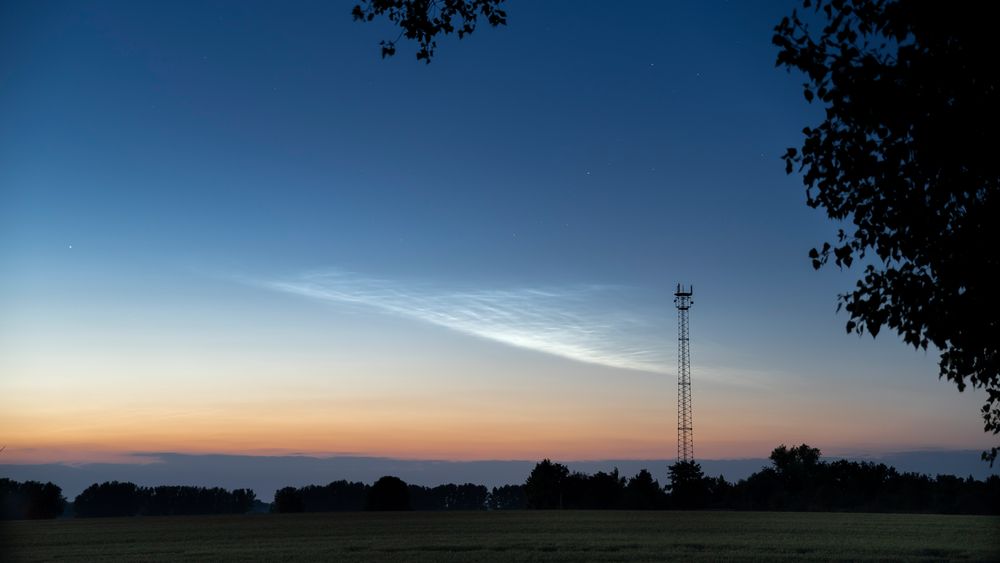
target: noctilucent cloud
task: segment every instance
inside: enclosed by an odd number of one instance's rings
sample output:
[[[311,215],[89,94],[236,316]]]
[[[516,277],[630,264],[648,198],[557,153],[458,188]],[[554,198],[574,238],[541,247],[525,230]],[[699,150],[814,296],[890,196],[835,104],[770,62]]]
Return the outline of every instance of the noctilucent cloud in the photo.
[[[615,368],[643,370],[655,373],[667,373],[667,355],[662,344],[662,320],[640,309],[638,303],[627,304],[611,301],[615,293],[624,294],[626,288],[593,286],[558,288],[449,288],[368,278],[334,271],[308,274],[292,280],[263,282],[264,287],[321,301],[360,305],[375,310],[451,329],[455,331],[509,345],[550,354],[571,360]]]
[[[391,59],[380,60],[378,41],[397,35],[386,23],[353,23],[348,2],[23,2],[0,4],[0,435],[5,463],[106,461],[136,458],[134,452],[360,455],[421,459],[664,459],[675,453],[676,321],[672,293],[677,282],[695,286],[691,314],[695,447],[698,458],[764,457],[778,443],[808,443],[831,455],[990,446],[977,412],[984,396],[938,380],[935,353],[908,349],[892,334],[860,338],[845,333],[846,315],[836,313],[836,294],[850,290],[858,270],[813,272],[806,253],[832,236],[839,226],[807,206],[800,178],[786,175],[780,157],[822,114],[801,95],[801,78],[776,69],[770,31],[794,3],[665,2],[611,3],[510,1],[508,27],[441,39],[431,65],[416,62],[409,44]]]

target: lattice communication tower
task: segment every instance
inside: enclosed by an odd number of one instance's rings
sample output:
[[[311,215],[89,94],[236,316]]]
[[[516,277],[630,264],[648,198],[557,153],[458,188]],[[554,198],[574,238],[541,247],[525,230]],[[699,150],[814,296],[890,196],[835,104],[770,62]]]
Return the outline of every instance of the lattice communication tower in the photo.
[[[677,444],[677,461],[682,462],[694,461],[693,431],[690,370],[689,325],[688,316],[690,307],[693,303],[693,286],[686,288],[679,284],[675,293],[675,304],[678,311],[678,367]]]

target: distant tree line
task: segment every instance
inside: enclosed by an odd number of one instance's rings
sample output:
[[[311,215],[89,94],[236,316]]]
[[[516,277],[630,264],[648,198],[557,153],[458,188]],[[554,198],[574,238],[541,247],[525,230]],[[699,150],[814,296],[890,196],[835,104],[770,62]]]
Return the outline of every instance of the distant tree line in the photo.
[[[669,498],[664,490],[645,468],[628,480],[620,476],[617,469],[609,473],[600,472],[590,475],[579,472],[572,472],[564,465],[546,459],[537,464],[530,474],[524,486],[525,506],[532,509],[658,509],[670,507]]]
[[[670,467],[670,483],[667,488],[670,493],[671,507],[685,509],[707,508],[745,510],[889,512],[921,512],[955,514],[1000,514],[1000,476],[992,475],[983,481],[949,475],[930,476],[911,472],[901,473],[885,464],[842,460],[827,462],[820,460],[821,450],[804,444],[793,447],[779,446],[770,455],[771,465],[735,483],[730,483],[721,478],[704,477],[697,463],[676,463]]]
[[[286,487],[275,492],[274,500],[271,506],[271,511],[284,513],[301,512],[355,511],[364,509],[367,501],[368,486],[360,482],[349,482],[345,480],[338,480],[324,486],[311,485],[300,488]]]
[[[34,481],[19,482],[6,478],[0,478],[0,519],[6,520],[13,519],[43,519],[56,518],[64,512],[66,501],[62,494],[61,488],[51,483],[42,483]]]
[[[278,513],[380,510],[424,510],[611,509],[645,510],[668,509],[895,512],[920,512],[954,514],[1000,514],[1000,476],[992,475],[983,481],[949,475],[932,476],[899,471],[882,463],[821,460],[821,451],[804,444],[795,447],[779,446],[770,454],[771,466],[733,483],[722,477],[707,477],[696,462],[678,462],[668,466],[668,482],[664,487],[645,469],[627,479],[616,470],[591,474],[570,471],[567,466],[546,459],[536,464],[523,484],[489,488],[474,484],[448,484],[431,487],[408,484],[396,477],[384,476],[371,485],[341,480],[322,485],[283,488],[276,491],[270,510]],[[52,483],[23,482],[0,478],[0,519],[54,518],[66,512],[80,517],[244,513],[268,506],[256,500],[253,490],[176,486],[141,487],[131,483],[115,481],[92,485],[77,496],[68,511],[60,488]]]
[[[527,507],[524,485],[505,485],[500,487],[493,487],[487,499],[487,508],[490,510],[500,510],[523,509]]]
[[[132,483],[112,481],[89,486],[73,501],[73,513],[79,517],[102,517],[146,515],[150,516],[169,515],[230,514],[246,513],[253,508],[256,498],[254,491],[247,489],[237,489],[230,491],[219,487],[171,486],[141,487]]]
[[[884,464],[841,460],[830,462],[820,461],[821,451],[803,444],[795,447],[779,446],[769,455],[772,465],[734,483],[727,482],[724,477],[705,477],[699,464],[692,462],[677,462],[668,467],[669,484],[662,488],[645,469],[627,481],[615,472],[590,475],[570,472],[565,465],[544,460],[536,465],[524,486],[527,508],[546,509],[570,508],[763,510],[786,511],[921,512],[953,514],[1000,514],[1000,476],[992,475],[984,481],[947,475],[930,476],[916,473],[902,473]]]
[[[408,484],[395,477],[387,476],[381,478],[370,486],[360,482],[336,481],[324,486],[312,485],[299,488],[285,487],[276,491],[271,510],[277,512],[311,512],[377,510],[417,510],[430,511],[453,510],[484,510],[491,507],[488,503],[491,497],[489,490],[484,486],[469,483],[460,485],[448,484],[431,487]],[[509,500],[501,508],[523,508],[523,503],[519,506],[508,506]]]
[[[679,462],[668,466],[668,482],[664,487],[645,469],[627,479],[616,470],[591,474],[570,471],[567,466],[547,459],[536,464],[523,485],[508,485],[491,489],[473,484],[427,487],[408,485],[396,477],[384,477],[370,487],[358,482],[336,481],[325,486],[287,487],[276,492],[272,512],[293,512],[369,510],[623,509],[634,510],[677,509],[892,512],[915,512],[981,514],[1000,514],[1000,476],[992,475],[984,481],[947,475],[930,476],[916,473],[902,473],[884,464],[840,460],[831,462],[821,461],[821,451],[804,444],[795,447],[779,446],[769,455],[772,465],[732,484],[723,477],[707,477],[696,462]]]

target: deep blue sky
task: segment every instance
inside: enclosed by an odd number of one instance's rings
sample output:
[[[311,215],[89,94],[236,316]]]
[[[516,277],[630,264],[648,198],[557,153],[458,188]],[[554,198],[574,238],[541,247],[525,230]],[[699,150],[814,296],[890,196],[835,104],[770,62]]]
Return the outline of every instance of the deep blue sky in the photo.
[[[834,296],[851,288],[854,272],[812,271],[806,252],[833,235],[837,226],[806,206],[800,178],[786,175],[780,157],[822,113],[801,97],[800,78],[775,68],[770,30],[794,3],[662,2],[509,2],[509,27],[479,30],[468,39],[442,38],[432,65],[414,61],[412,45],[401,44],[396,58],[380,60],[378,41],[396,34],[386,23],[353,23],[348,2],[23,2],[0,5],[0,310],[0,383],[12,450],[25,460],[98,459],[136,450],[250,453],[295,451],[467,459],[553,457],[668,457],[673,453],[674,283],[695,284],[692,318],[696,439],[705,457],[764,455],[777,443],[805,441],[834,453],[987,446],[977,414],[981,398],[936,380],[935,355],[906,349],[889,333],[874,342],[845,334]],[[269,428],[250,442],[239,431],[248,424]]]
[[[7,185],[17,186],[9,212],[35,213],[55,223],[7,221],[22,243],[76,242],[75,250],[113,249],[141,261],[217,265],[220,255],[232,266],[299,268],[303,263],[337,262],[351,269],[399,274],[428,271],[437,276],[522,279],[639,281],[711,278],[740,269],[748,285],[787,247],[797,253],[814,241],[802,232],[815,225],[794,179],[784,179],[777,156],[796,139],[806,113],[796,80],[774,69],[768,30],[783,10],[734,6],[671,6],[659,2],[611,12],[601,3],[512,3],[509,29],[483,30],[468,41],[443,40],[433,65],[416,64],[406,46],[397,58],[380,62],[376,42],[393,32],[385,26],[356,24],[343,14],[348,5],[324,2],[286,7],[267,3],[171,4],[14,3],[4,21],[4,154]]]

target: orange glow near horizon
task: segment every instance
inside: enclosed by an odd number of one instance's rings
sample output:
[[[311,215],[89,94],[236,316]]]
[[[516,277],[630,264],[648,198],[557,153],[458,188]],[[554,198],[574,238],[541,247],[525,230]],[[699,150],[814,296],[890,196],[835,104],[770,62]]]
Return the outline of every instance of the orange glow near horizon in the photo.
[[[10,354],[0,357],[0,445],[5,445],[0,463],[149,462],[141,453],[350,456],[438,460],[531,460],[674,459],[676,448],[675,378],[670,375],[597,366],[442,332],[390,333],[382,326],[375,336],[356,337],[334,332],[319,343],[294,333],[284,341],[228,344],[178,343],[171,347],[148,335],[149,346],[125,348],[121,343],[128,335],[96,342],[63,338],[57,355],[41,345],[38,335],[23,342],[8,338]],[[913,392],[888,386],[857,394],[836,374],[823,377],[694,364],[695,459],[761,458],[779,444],[807,443],[830,455],[889,452],[930,448],[981,449],[990,445],[975,414],[980,396],[948,392],[934,378],[906,380]],[[328,339],[340,346],[330,351],[324,345]]]
[[[554,459],[565,460],[630,459],[673,459],[675,450],[673,412],[669,405],[651,405],[640,396],[631,396],[638,408],[623,408],[620,403],[630,397],[611,394],[556,406],[538,400],[507,404],[472,399],[416,402],[401,395],[375,399],[315,396],[307,400],[276,397],[270,401],[256,400],[227,404],[203,402],[180,409],[151,402],[124,408],[106,405],[48,408],[7,408],[0,416],[0,426],[13,432],[7,437],[2,463],[33,463],[148,462],[154,459],[136,454],[162,452],[197,454],[356,456],[450,460]],[[871,432],[871,414],[858,410],[856,418],[829,425],[820,405],[807,405],[749,419],[750,413],[735,403],[705,401],[696,409],[696,457],[703,459],[765,457],[778,443],[810,443],[831,456],[845,450],[897,451],[922,446],[909,435],[905,422],[882,427],[878,434]],[[791,416],[803,421],[793,431],[779,420]],[[964,447],[983,447],[978,443],[957,444],[954,436],[935,436]]]

